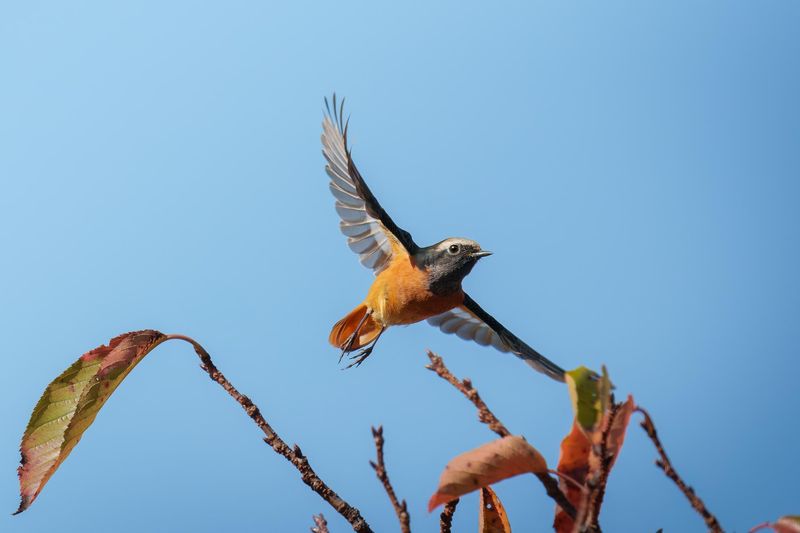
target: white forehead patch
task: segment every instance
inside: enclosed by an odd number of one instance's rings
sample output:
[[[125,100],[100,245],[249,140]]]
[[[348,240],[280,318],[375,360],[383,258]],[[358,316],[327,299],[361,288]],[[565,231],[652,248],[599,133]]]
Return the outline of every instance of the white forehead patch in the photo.
[[[475,241],[469,239],[461,238],[448,238],[443,241],[437,246],[437,250],[443,250],[454,244],[457,244],[462,246],[473,247],[480,249],[479,244]]]

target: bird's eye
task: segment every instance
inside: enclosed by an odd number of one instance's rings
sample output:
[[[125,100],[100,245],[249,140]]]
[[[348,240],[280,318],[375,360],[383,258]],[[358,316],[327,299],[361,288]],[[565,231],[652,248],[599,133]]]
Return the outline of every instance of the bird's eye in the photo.
[[[458,254],[460,250],[460,246],[457,244],[453,244],[448,247],[448,252],[453,255]]]

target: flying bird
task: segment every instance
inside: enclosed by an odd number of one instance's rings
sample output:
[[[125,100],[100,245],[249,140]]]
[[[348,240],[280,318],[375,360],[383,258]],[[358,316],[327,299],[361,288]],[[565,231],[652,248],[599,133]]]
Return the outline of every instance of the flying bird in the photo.
[[[347,353],[353,362],[346,368],[360,365],[372,352],[382,333],[390,326],[410,324],[426,320],[446,333],[456,333],[459,337],[517,355],[533,368],[558,381],[564,381],[564,370],[543,356],[513,334],[475,302],[462,288],[462,281],[480,259],[491,254],[474,241],[463,238],[448,238],[430,246],[419,247],[408,232],[399,227],[386,212],[372,193],[353,162],[347,136],[349,120],[344,121],[343,100],[338,106],[335,93],[330,106],[327,98],[321,138],[327,173],[331,179],[329,187],[336,200],[335,207],[340,219],[340,229],[347,238],[349,247],[359,255],[361,264],[373,270],[376,276],[363,302],[333,326],[329,339],[330,343],[341,350],[340,361]]]

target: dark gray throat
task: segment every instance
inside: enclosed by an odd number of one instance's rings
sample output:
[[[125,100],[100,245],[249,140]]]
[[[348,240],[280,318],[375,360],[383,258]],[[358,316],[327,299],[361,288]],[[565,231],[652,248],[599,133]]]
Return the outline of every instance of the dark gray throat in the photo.
[[[415,257],[417,266],[425,270],[428,276],[428,287],[431,292],[438,296],[448,296],[461,290],[461,285],[462,281],[470,272],[476,263],[476,259],[467,257],[455,258],[451,258],[446,256],[429,254],[422,253]]]

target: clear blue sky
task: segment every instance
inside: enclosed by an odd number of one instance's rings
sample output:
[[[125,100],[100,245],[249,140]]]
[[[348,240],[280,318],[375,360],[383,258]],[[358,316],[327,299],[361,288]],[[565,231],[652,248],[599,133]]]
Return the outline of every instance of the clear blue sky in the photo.
[[[800,3],[790,1],[522,3],[501,7],[465,2],[350,3],[28,2],[0,6],[0,232],[4,254],[0,271],[2,499],[9,514],[17,507],[18,438],[43,387],[82,353],[121,332],[147,327],[197,337],[235,384],[254,399],[285,440],[300,443],[322,476],[381,532],[396,529],[395,518],[367,462],[374,454],[369,425],[385,425],[388,467],[398,493],[407,499],[416,531],[432,531],[439,513],[427,514],[424,507],[448,458],[492,439],[465,400],[423,368],[425,347],[439,351],[456,374],[470,377],[511,431],[524,434],[554,464],[571,419],[567,391],[512,358],[441,334],[425,324],[391,330],[363,367],[342,373],[326,337],[332,324],[361,300],[372,278],[345,245],[327,187],[319,141],[324,96],[335,90],[348,97],[355,158],[375,193],[398,222],[426,245],[452,235],[473,238],[496,254],[479,265],[465,282],[471,294],[518,335],[566,367],[607,364],[620,394],[632,393],[652,414],[676,466],[730,530],[742,531],[766,519],[800,511],[797,406],[800,243]],[[0,518],[0,530],[17,532],[70,531],[303,531],[322,510],[336,532],[349,529],[267,446],[241,410],[200,371],[189,347],[177,344],[160,347],[126,381],[32,508],[21,516]],[[651,464],[656,453],[634,424],[606,494],[603,523],[608,531],[703,531],[702,524],[672,484]],[[554,509],[535,478],[524,476],[496,486],[519,531],[546,530]],[[476,500],[468,496],[457,514],[458,531],[475,530]]]

